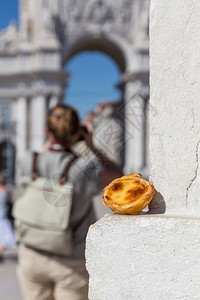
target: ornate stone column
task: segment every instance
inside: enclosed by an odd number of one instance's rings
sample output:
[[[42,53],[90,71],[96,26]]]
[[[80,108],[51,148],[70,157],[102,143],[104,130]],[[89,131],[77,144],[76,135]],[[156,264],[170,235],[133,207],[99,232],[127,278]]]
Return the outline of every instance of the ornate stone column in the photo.
[[[45,125],[47,109],[47,100],[45,95],[40,94],[33,96],[30,102],[30,147],[32,150],[39,151],[42,147],[45,141]]]
[[[27,123],[28,125],[27,118],[27,100],[26,96],[23,95],[16,99],[15,100],[13,104],[13,109],[14,109],[13,113],[15,125],[16,134],[15,139],[16,154],[15,163],[15,178],[16,182],[18,180],[19,172],[19,165],[22,158],[24,154],[27,149],[27,140],[28,136],[27,127],[28,129]]]
[[[58,95],[54,94],[52,94],[49,98],[49,108],[51,108],[58,104],[60,102],[59,97]]]

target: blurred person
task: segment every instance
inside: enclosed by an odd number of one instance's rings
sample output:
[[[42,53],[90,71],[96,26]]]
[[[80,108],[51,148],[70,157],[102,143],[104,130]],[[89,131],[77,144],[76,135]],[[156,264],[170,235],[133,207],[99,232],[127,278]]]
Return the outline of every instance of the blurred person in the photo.
[[[82,157],[86,156],[90,156],[90,157],[94,156],[94,154],[90,149],[87,144],[83,136],[84,135],[81,135],[78,141],[72,146],[72,150],[78,155]],[[86,115],[86,117],[80,122],[81,130],[85,131],[85,133],[93,134],[93,129],[94,131],[93,124],[93,120],[95,116],[96,115],[92,112],[91,112]]]
[[[122,106],[122,102],[107,101],[109,102],[102,102],[97,105],[96,110],[96,116],[94,119],[93,124],[94,132],[93,130],[94,143],[96,147],[108,156],[110,160],[123,167],[124,161],[124,128],[123,119]]]
[[[3,172],[1,173],[0,174],[0,260],[2,260],[5,249],[10,248],[14,248],[16,244],[15,243],[15,237],[13,229],[11,223],[8,218],[8,208],[10,203],[11,205],[11,194],[7,187],[6,176]]]
[[[45,177],[54,174],[54,179],[58,182],[63,169],[69,161],[75,158],[72,148],[80,139],[84,139],[90,149],[94,154],[93,158],[88,156],[76,158],[68,171],[67,178],[67,182],[71,183],[75,189],[75,193],[73,198],[69,223],[72,236],[72,250],[70,255],[66,254],[60,250],[59,253],[51,251],[47,251],[43,249],[42,244],[38,244],[36,248],[28,244],[24,244],[19,241],[19,263],[17,272],[25,300],[48,300],[52,299],[57,300],[83,300],[88,299],[88,275],[85,266],[85,242],[88,229],[91,224],[95,222],[95,216],[92,201],[92,197],[115,178],[123,175],[121,169],[115,164],[108,159],[94,147],[91,134],[85,131],[81,128],[79,118],[75,108],[61,104],[54,107],[50,112],[47,118],[47,129],[48,141],[43,152],[38,155],[38,175]],[[24,157],[21,166],[21,176],[31,176],[33,162],[32,153],[27,153]],[[41,233],[38,228],[38,235]]]

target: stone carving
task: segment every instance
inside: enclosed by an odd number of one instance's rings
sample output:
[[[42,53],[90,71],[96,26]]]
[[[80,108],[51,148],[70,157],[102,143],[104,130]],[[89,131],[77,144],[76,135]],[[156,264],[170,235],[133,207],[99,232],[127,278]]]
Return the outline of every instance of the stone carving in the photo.
[[[69,45],[79,38],[91,33],[98,34],[102,33],[108,36],[112,33],[128,41],[132,41],[133,14],[136,6],[139,8],[138,13],[135,15],[138,31],[135,33],[141,37],[137,38],[144,41],[148,40],[148,16],[149,0],[89,0],[85,1],[79,0],[56,0],[56,2],[51,0],[41,0],[41,8],[40,17],[42,21],[41,24],[41,31],[43,38],[48,39],[57,37],[62,44]],[[33,15],[32,10],[36,5],[35,0],[21,0],[22,2],[21,18],[22,22],[22,33],[21,31],[22,40],[31,42],[35,36],[36,24],[38,27],[36,16]]]
[[[43,33],[44,37],[49,38],[54,37],[55,35],[55,22],[53,14],[51,10],[51,6],[49,0],[43,0],[42,5],[43,14],[42,12],[43,28]]]
[[[88,0],[86,6],[83,1],[77,0],[63,0],[65,5],[64,13],[65,15],[65,21],[67,24],[67,34],[68,38],[73,37],[79,32],[78,27],[84,28],[86,32],[93,28],[99,28],[101,25],[101,30],[106,31],[112,31],[115,33],[128,37],[128,32],[127,28],[129,28],[131,23],[131,17],[132,13],[133,1],[131,0]]]
[[[92,3],[88,6],[86,6],[85,12],[85,16],[87,20],[90,20],[90,22],[96,22],[102,24],[102,23],[112,21],[114,17],[113,12],[111,5],[102,0],[98,0],[91,2]]]
[[[0,49],[6,49],[16,47],[17,43],[18,35],[17,27],[16,27],[15,23],[11,23],[6,29],[1,32],[0,33]]]

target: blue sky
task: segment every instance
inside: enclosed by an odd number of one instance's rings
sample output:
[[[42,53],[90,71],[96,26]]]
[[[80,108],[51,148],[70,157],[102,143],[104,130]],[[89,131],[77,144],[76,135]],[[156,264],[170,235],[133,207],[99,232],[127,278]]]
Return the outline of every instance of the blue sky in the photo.
[[[4,29],[12,20],[16,21],[17,24],[18,22],[18,0],[0,0],[0,30]]]
[[[66,67],[66,69],[71,75],[68,82],[68,88],[66,91],[66,99],[67,103],[77,106],[79,109],[81,116],[84,116],[86,113],[94,108],[96,103],[103,101],[110,100],[118,100],[120,97],[120,93],[115,87],[116,84],[119,83],[120,73],[115,63],[106,55],[99,52],[83,52],[70,60]]]
[[[98,52],[83,52],[70,60],[66,66],[66,70],[71,74],[66,92],[65,101],[68,103],[77,107],[80,115],[82,117],[88,112],[92,110],[95,106],[95,104],[101,101],[112,100],[118,100],[120,97],[120,92],[114,87],[120,80],[120,73],[115,63],[105,54]],[[18,0],[0,0],[0,30],[4,29],[12,19],[18,24]]]

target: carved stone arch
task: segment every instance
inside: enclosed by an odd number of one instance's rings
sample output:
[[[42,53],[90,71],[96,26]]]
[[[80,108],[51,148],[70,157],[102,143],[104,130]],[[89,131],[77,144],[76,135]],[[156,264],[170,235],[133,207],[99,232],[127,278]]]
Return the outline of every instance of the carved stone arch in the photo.
[[[127,63],[126,61],[126,57],[125,55],[118,44],[110,39],[106,36],[104,35],[100,35],[96,36],[91,34],[84,37],[78,39],[70,46],[66,52],[66,54],[64,57],[64,63],[66,63],[71,58],[75,55],[81,52],[86,51],[99,51],[106,54],[112,58],[115,61],[119,68],[122,73],[125,72]]]

